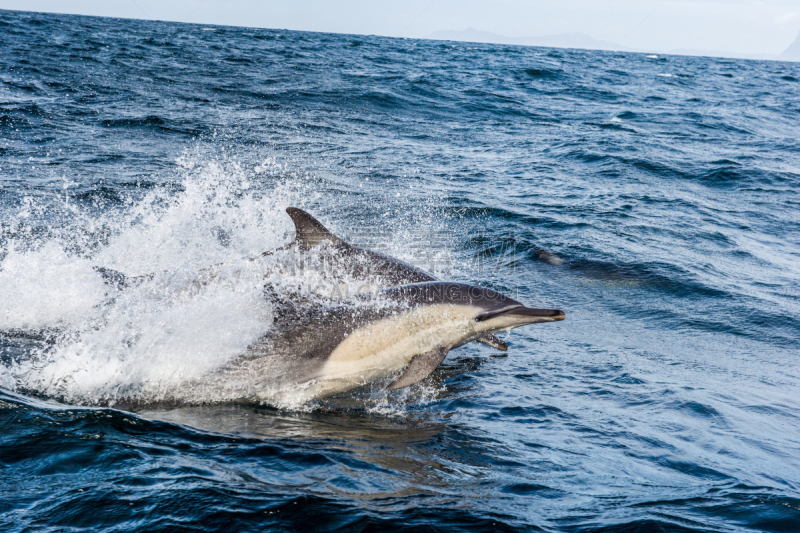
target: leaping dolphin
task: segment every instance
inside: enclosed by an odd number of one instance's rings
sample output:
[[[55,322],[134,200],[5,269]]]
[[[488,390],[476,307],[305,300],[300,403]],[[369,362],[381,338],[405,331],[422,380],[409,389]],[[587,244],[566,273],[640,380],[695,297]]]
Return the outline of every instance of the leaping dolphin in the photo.
[[[250,347],[245,354],[200,380],[186,384],[167,394],[164,401],[221,401],[247,398],[273,402],[289,395],[302,401],[329,396],[378,381],[393,379],[386,388],[393,390],[409,386],[422,380],[437,368],[450,350],[476,340],[503,349],[507,347],[492,334],[530,324],[565,320],[565,313],[554,309],[532,309],[493,290],[464,284],[438,281],[427,273],[391,257],[349,245],[334,235],[308,213],[296,208],[288,208],[287,212],[295,224],[296,236],[290,244],[261,255],[265,256],[297,248],[300,252],[316,251],[324,259],[326,271],[322,273],[332,279],[359,279],[381,289],[344,299],[305,302],[311,305],[290,305],[280,308],[270,333]],[[98,269],[107,282],[120,288],[150,279],[153,275],[130,278],[112,270]],[[213,280],[216,275],[212,269],[205,269],[200,284]]]

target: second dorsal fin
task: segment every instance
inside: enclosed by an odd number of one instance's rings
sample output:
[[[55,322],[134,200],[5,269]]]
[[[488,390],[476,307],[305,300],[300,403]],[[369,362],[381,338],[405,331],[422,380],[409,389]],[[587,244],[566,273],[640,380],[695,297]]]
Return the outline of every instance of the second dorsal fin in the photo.
[[[344,244],[344,242],[324,227],[321,223],[308,213],[298,208],[290,207],[285,210],[294,223],[296,232],[295,241],[302,249],[306,250],[314,247],[324,242],[335,244]]]

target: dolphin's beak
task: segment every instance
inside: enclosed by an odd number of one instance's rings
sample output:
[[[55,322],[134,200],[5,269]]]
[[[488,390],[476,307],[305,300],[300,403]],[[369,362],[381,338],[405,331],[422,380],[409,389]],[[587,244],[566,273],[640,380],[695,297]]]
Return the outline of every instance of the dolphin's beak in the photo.
[[[560,321],[565,319],[566,317],[564,312],[560,310],[546,309],[538,309],[524,307],[513,309],[503,315],[504,316],[527,317],[542,319],[546,320],[536,320],[539,321]]]

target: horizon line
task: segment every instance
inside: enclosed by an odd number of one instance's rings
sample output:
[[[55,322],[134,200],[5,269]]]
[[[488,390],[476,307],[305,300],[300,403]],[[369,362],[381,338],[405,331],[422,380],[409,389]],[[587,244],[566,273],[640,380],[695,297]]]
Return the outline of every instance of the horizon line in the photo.
[[[25,13],[45,15],[60,15],[95,18],[139,21],[146,22],[160,22],[200,26],[208,26],[295,32],[338,35],[347,35],[361,37],[377,37],[393,39],[463,43],[490,45],[515,46],[530,48],[569,50],[581,50],[628,54],[656,54],[665,56],[688,57],[699,57],[719,59],[734,59],[746,61],[769,61],[793,63],[800,62],[800,60],[782,59],[779,54],[748,54],[756,57],[744,57],[740,54],[734,53],[730,55],[714,55],[728,52],[696,50],[686,50],[696,53],[682,53],[675,51],[615,50],[609,49],[560,46],[531,45],[527,44],[446,39],[433,38],[429,36],[438,32],[463,32],[471,30],[489,33],[508,39],[532,39],[573,34],[579,34],[601,42],[601,40],[581,32],[572,32],[539,36],[509,37],[484,30],[473,28],[467,28],[463,30],[437,30],[424,37],[408,37],[397,35],[387,35],[375,33],[366,34],[331,31],[308,30],[285,28],[277,28],[231,24],[217,24],[206,22],[195,22],[166,19],[102,15],[93,15],[80,13],[49,11],[40,11],[0,8],[0,12]]]

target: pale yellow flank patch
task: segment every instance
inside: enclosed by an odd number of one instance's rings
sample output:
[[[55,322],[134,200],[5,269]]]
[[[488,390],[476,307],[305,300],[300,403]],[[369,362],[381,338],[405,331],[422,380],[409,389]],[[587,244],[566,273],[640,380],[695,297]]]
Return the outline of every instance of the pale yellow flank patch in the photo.
[[[335,349],[318,375],[316,382],[316,392],[324,395],[352,389],[354,384],[365,384],[374,380],[388,377],[406,367],[415,355],[444,347],[449,349],[469,337],[477,335],[475,317],[481,310],[476,307],[441,304],[422,307],[365,325],[352,333]]]

